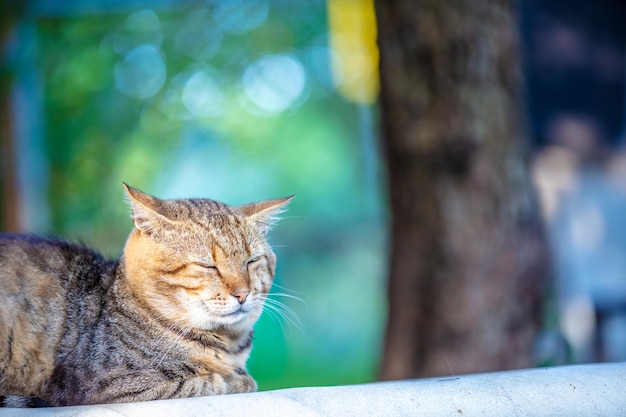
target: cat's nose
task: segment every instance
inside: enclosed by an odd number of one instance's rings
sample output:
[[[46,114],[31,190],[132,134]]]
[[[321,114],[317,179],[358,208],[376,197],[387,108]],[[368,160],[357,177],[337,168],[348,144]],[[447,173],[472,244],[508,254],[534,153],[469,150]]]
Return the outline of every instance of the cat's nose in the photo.
[[[250,292],[250,290],[243,288],[231,292],[232,295],[237,299],[240,304],[243,304],[246,300],[246,299]]]

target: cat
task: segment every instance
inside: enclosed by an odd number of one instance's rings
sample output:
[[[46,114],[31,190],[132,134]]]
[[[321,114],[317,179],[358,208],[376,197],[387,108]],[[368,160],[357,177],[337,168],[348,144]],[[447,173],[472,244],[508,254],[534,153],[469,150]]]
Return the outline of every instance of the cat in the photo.
[[[254,392],[258,386],[245,367],[251,348],[254,324],[261,314],[275,274],[276,257],[266,240],[266,235],[276,216],[294,196],[239,206],[231,206],[208,199],[161,200],[123,183],[131,205],[132,230],[119,260],[109,260],[87,247],[62,240],[15,234],[0,234],[0,394],[9,404],[17,396],[24,397],[26,406],[33,401],[27,397],[38,397],[52,406],[60,406],[140,401],[233,393]]]

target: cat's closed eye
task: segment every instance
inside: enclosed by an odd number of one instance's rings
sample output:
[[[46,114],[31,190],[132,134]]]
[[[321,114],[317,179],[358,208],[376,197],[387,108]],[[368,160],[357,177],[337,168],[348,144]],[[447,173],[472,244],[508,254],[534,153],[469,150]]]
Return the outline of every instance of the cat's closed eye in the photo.
[[[217,270],[217,266],[212,264],[201,263],[197,263],[197,265],[203,268],[210,270]]]
[[[258,256],[251,259],[247,262],[247,267],[250,268],[260,263],[260,261],[264,259],[264,257],[262,256]]]

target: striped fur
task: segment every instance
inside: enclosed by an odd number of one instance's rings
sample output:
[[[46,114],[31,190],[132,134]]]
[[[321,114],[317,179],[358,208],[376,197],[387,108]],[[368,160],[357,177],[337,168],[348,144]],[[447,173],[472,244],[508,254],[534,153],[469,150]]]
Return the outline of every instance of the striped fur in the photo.
[[[272,284],[276,258],[265,238],[265,232],[273,217],[291,198],[276,200],[235,207],[204,199],[161,200],[126,186],[132,209],[133,228],[120,261],[109,261],[86,247],[64,241],[24,235],[0,234],[0,395],[9,398],[16,396],[39,397],[54,406],[137,401],[255,391],[257,386],[244,367],[252,345],[253,325],[261,314],[264,300]]]

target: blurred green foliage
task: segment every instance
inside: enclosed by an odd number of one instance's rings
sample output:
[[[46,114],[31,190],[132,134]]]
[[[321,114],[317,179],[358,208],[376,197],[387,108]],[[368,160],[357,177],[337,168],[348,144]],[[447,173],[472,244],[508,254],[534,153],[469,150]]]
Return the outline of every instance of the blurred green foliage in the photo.
[[[276,292],[301,298],[274,296],[294,312],[285,318],[266,313],[257,325],[255,347],[248,366],[262,389],[304,385],[324,385],[363,382],[375,380],[384,320],[384,279],[386,256],[385,211],[381,198],[378,169],[364,155],[375,150],[375,144],[367,141],[375,127],[375,109],[356,106],[337,94],[330,72],[325,3],[319,1],[266,3],[256,0],[256,5],[228,11],[228,1],[191,9],[179,8],[37,18],[38,63],[43,85],[45,121],[45,153],[50,167],[49,188],[50,231],[94,246],[111,256],[118,256],[131,225],[121,186],[122,181],[161,197],[207,197],[233,204],[297,194],[271,238],[279,258]],[[280,111],[265,109],[253,100],[257,91],[275,99],[272,106],[282,106]],[[296,70],[276,82],[277,64]],[[267,56],[280,59],[258,61]]]

